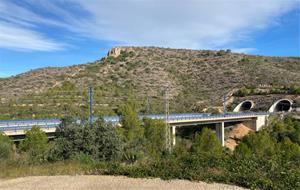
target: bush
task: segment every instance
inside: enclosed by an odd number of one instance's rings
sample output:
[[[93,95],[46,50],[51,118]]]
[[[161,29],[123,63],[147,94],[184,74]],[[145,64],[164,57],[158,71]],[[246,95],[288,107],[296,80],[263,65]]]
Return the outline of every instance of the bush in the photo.
[[[241,143],[238,146],[236,150],[236,153],[241,155],[246,153],[248,156],[249,151],[249,149],[251,153],[256,155],[260,157],[270,157],[275,154],[275,139],[270,136],[267,132],[268,131],[262,131],[258,133],[251,133],[243,139]],[[238,147],[241,146],[243,147]]]
[[[12,140],[8,137],[0,133],[0,162],[4,160],[5,160],[9,159],[12,155],[13,151],[13,145]]]
[[[124,131],[125,133],[126,141],[132,141],[136,139],[140,139],[143,138],[144,132],[144,130],[141,125],[141,122],[138,117],[137,110],[137,105],[135,101],[133,100],[129,100],[129,101],[121,106],[119,110],[120,115],[121,119],[121,123],[122,127],[126,130]]]
[[[296,161],[300,159],[300,147],[297,143],[293,143],[288,137],[285,137],[281,143],[280,142],[279,147],[282,152],[282,154],[287,158],[285,159],[292,160],[296,160]]]
[[[179,140],[172,152],[164,152],[164,132],[165,126],[163,121],[144,118],[143,125],[134,126],[144,127],[144,133],[141,137],[140,131],[135,135],[136,129],[129,125],[139,123],[137,115],[129,117],[125,114],[131,114],[132,110],[136,110],[135,104],[130,103],[123,113],[127,120],[128,127],[115,128],[105,123],[101,119],[91,124],[84,121],[80,124],[77,120],[65,119],[57,130],[58,138],[49,145],[53,146],[48,160],[63,159],[69,159],[68,161],[34,166],[25,164],[20,160],[0,164],[0,171],[5,171],[0,176],[9,176],[71,174],[98,174],[125,175],[133,177],[159,177],[163,179],[184,179],[230,183],[253,189],[300,189],[300,152],[299,139],[300,123],[289,116],[282,121],[278,119],[273,119],[269,126],[259,132],[251,133],[242,140],[233,153],[225,151],[216,137],[215,133],[209,129],[205,128],[197,135],[191,149],[186,148],[192,145],[190,141]],[[19,146],[28,152],[34,147],[34,151],[41,149],[35,145],[45,144],[39,128],[35,127],[27,133],[26,140]],[[6,137],[0,134],[0,150],[11,150],[11,141]],[[138,138],[128,140],[128,130],[133,130],[133,136]],[[119,160],[124,150],[124,157],[127,164]],[[118,132],[124,136],[125,146],[121,140]],[[144,154],[150,159],[145,160]]]
[[[121,119],[121,121],[122,129],[118,131],[120,132],[121,136],[123,136],[125,142],[124,151],[124,159],[129,162],[132,163],[140,159],[144,156],[144,145],[145,141],[144,136],[144,128],[142,128],[141,123],[141,122],[138,117],[137,110],[137,104],[133,99],[129,99],[128,101],[119,108],[119,112]]]
[[[282,121],[276,118],[272,120],[265,130],[260,131],[256,133],[252,133],[244,138],[235,150],[233,159],[229,166],[228,170],[231,176],[230,179],[233,183],[239,184],[243,186],[255,189],[300,189],[300,147],[298,143],[290,139],[297,132],[298,126],[298,122],[290,117],[288,117]]]
[[[148,118],[144,118],[143,123],[143,124],[145,131],[146,147],[146,151],[153,157],[158,159],[162,154],[165,149],[165,122],[161,120],[155,120]]]
[[[291,86],[289,90],[289,93],[295,94],[299,95],[300,93],[300,87],[298,86]]]
[[[26,137],[20,144],[20,149],[28,154],[30,160],[28,161],[31,163],[38,163],[43,162],[46,158],[49,148],[48,143],[48,138],[46,134],[40,128],[36,126],[33,126],[30,130],[26,132]]]
[[[219,155],[221,155],[223,151],[222,145],[221,144],[214,133],[209,129],[208,128],[204,128],[200,133],[200,134],[197,133],[195,137],[195,142],[193,146],[192,147],[192,152],[196,153],[197,154]]]
[[[115,161],[120,159],[123,152],[123,143],[117,133],[115,129],[112,125],[105,125],[103,120],[99,120],[94,124],[95,129],[94,127],[96,137],[95,140],[96,148],[96,152],[95,156],[98,160],[107,161]]]
[[[81,151],[82,149],[83,142],[82,141],[83,127],[76,122],[68,118],[64,118],[66,119],[63,119],[61,125],[56,129],[56,133],[58,134],[54,142],[54,144],[50,151],[49,158],[47,158],[51,161],[61,160],[68,159],[73,155]]]
[[[122,154],[123,147],[123,143],[117,133],[115,128],[100,119],[94,123],[90,124],[79,124],[75,121],[62,122],[62,125],[56,130],[59,134],[55,142],[54,147],[51,152],[50,160],[58,160],[69,159],[75,155],[80,154],[90,155],[94,159],[100,161],[114,161],[119,160]]]

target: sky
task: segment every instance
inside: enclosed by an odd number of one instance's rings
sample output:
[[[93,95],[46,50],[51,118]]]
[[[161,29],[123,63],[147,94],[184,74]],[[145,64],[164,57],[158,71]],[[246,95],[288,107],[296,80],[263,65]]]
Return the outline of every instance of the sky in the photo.
[[[171,0],[0,0],[0,77],[7,77],[41,67],[59,67],[90,62],[105,56],[110,48],[117,46],[151,46],[194,49],[230,49],[235,52],[271,56],[300,56],[300,0]]]

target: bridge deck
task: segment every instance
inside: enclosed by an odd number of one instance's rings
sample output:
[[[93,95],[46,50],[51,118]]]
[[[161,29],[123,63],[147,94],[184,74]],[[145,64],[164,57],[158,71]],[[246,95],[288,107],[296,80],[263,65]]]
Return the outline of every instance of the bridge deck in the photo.
[[[168,121],[170,125],[174,125],[178,126],[183,125],[193,125],[199,123],[214,123],[223,122],[238,121],[242,121],[252,119],[261,115],[268,115],[268,113],[238,113],[218,114],[196,113],[181,113],[177,114],[170,114]],[[26,130],[30,130],[33,126],[37,126],[47,133],[51,133],[55,132],[56,127],[58,127],[61,123],[60,119],[54,118],[52,119],[25,120],[0,121],[0,131],[9,136],[20,135],[25,134]],[[140,119],[147,117],[148,118],[165,120],[165,114],[149,114],[147,115],[139,115]],[[109,123],[116,124],[120,122],[120,117],[116,116],[106,116],[102,118]]]

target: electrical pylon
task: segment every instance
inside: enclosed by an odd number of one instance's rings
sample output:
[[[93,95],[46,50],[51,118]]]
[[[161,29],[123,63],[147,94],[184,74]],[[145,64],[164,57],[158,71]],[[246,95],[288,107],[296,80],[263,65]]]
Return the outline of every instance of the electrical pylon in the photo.
[[[167,86],[165,90],[165,140],[166,150],[170,152],[171,152],[171,138],[169,122],[169,87]]]

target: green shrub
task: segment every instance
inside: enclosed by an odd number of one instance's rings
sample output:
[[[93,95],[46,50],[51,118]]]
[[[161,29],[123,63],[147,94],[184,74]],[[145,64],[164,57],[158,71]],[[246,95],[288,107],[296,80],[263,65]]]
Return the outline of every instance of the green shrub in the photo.
[[[254,154],[260,157],[270,157],[274,155],[276,150],[275,149],[275,139],[268,134],[267,131],[261,131],[258,133],[253,133],[253,132],[246,136],[238,146],[245,146],[241,148],[237,148],[236,151],[242,151],[237,153],[245,153],[249,151],[250,150],[252,154]],[[249,150],[246,149],[248,148]]]
[[[270,125],[258,132],[252,133],[243,138],[233,153],[225,151],[216,137],[215,133],[209,129],[205,128],[197,135],[191,149],[186,148],[192,144],[180,138],[172,152],[164,152],[164,122],[145,118],[142,124],[144,131],[143,135],[139,134],[134,134],[135,139],[128,140],[126,130],[132,130],[131,126],[114,128],[100,120],[92,124],[85,122],[79,123],[75,120],[64,119],[58,130],[58,138],[50,144],[52,158],[59,158],[68,160],[51,164],[46,163],[34,165],[28,165],[22,161],[22,155],[18,161],[0,163],[0,170],[4,172],[0,176],[48,175],[63,174],[99,174],[122,175],[134,177],[158,177],[164,179],[185,179],[199,181],[219,182],[239,185],[247,188],[267,190],[272,189],[300,189],[300,148],[298,141],[300,127],[299,122],[290,117],[288,117],[282,121],[278,119],[271,119]],[[132,102],[127,104],[130,108],[126,107],[124,116],[136,109],[136,105]],[[32,142],[38,142],[40,138],[31,138],[38,135],[29,135],[31,140],[23,145],[27,149]],[[125,124],[135,124],[140,122],[132,121],[139,118],[130,116]],[[0,137],[0,142],[8,142],[6,138]],[[120,139],[118,134],[122,134],[125,144]],[[37,129],[33,128],[34,134],[39,134]],[[119,159],[124,149],[123,160]]]
[[[0,134],[0,162],[4,160],[5,160],[9,159],[12,155],[13,151],[13,145],[12,140],[8,137],[4,135],[1,132]]]
[[[83,164],[91,164],[95,163],[95,161],[92,157],[92,156],[85,154],[81,152],[77,153],[76,153],[71,156],[70,160]]]
[[[123,137],[125,144],[124,149],[124,153],[123,158],[128,162],[132,163],[144,157],[144,148],[145,143],[144,134],[144,129],[141,124],[142,124],[139,118],[138,117],[137,111],[138,105],[136,101],[131,97],[127,100],[127,102],[120,106],[118,111],[121,118],[121,120],[122,130],[119,130],[119,132]]]
[[[124,131],[125,133],[126,141],[132,141],[136,139],[140,139],[143,138],[144,132],[144,130],[141,125],[141,122],[138,117],[137,110],[137,103],[133,100],[127,100],[129,101],[121,106],[120,105],[119,111],[121,119],[121,123],[122,127],[126,130]]]
[[[250,157],[248,156],[252,155],[252,153],[249,147],[244,143],[241,143],[236,147],[234,152],[236,156],[245,157]]]
[[[39,127],[35,126],[34,125],[31,129],[26,132],[26,137],[22,142],[21,140],[20,147],[21,151],[25,152],[28,154],[30,163],[38,163],[42,162],[47,159],[46,158],[49,149],[48,142],[48,138],[45,132],[42,131]]]
[[[221,155],[223,151],[223,149],[221,144],[214,133],[209,129],[208,128],[204,128],[200,133],[200,134],[197,133],[195,137],[195,142],[193,146],[192,147],[192,152],[193,152],[197,154]]]
[[[293,143],[288,137],[285,137],[281,143],[279,145],[280,150],[281,150],[283,155],[289,160],[300,160],[300,147],[297,143]]]
[[[165,149],[165,122],[161,120],[155,120],[148,118],[144,118],[143,120],[143,124],[145,132],[146,146],[146,151],[153,157],[157,159],[160,158],[160,157]]]
[[[123,143],[117,133],[116,129],[109,124],[105,123],[103,120],[99,119],[95,123],[89,124],[79,124],[75,121],[70,121],[62,122],[62,125],[57,129],[58,135],[57,139],[55,139],[55,144],[52,150],[50,155],[49,160],[59,160],[68,159],[78,154],[90,155],[94,159],[100,161],[115,161],[120,159],[122,154],[123,148]]]

